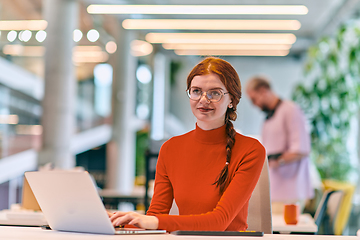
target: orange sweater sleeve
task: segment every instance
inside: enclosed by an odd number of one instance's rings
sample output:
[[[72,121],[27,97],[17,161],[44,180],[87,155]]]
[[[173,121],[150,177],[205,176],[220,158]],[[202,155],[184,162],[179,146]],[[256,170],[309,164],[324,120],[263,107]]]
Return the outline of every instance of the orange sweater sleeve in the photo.
[[[150,208],[147,214],[156,216],[159,220],[159,229],[164,229],[170,232],[177,230],[201,230],[224,231],[226,229],[243,207],[247,207],[247,203],[250,198],[259,178],[265,158],[265,149],[258,141],[254,141],[252,145],[247,149],[241,160],[233,161],[238,156],[232,156],[232,161],[236,163],[235,170],[228,186],[216,206],[213,210],[203,214],[185,215],[167,215],[171,206],[173,197],[173,190],[167,174],[166,167],[162,158],[165,156],[160,156],[158,162],[154,195]],[[162,150],[166,153],[166,148]],[[248,217],[245,214],[244,218]],[[247,226],[242,229],[245,230]]]

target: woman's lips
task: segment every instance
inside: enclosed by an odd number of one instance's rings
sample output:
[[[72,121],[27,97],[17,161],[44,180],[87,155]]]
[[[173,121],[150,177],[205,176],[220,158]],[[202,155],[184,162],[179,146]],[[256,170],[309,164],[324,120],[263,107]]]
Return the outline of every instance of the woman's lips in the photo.
[[[212,108],[200,107],[197,109],[201,112],[209,112],[213,110]]]

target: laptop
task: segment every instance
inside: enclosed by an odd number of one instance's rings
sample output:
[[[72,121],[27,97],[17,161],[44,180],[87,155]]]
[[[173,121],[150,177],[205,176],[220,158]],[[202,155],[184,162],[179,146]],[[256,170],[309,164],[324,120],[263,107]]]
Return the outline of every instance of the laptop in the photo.
[[[25,176],[50,227],[54,230],[76,232],[104,234],[143,234],[166,233],[166,230],[150,230],[131,228],[118,230],[113,227],[103,204],[99,196],[95,186],[88,172],[70,171],[39,171],[37,172],[26,172]]]
[[[22,208],[25,209],[29,210],[40,211],[41,209],[28,183],[26,178],[25,177],[23,181],[22,198]]]

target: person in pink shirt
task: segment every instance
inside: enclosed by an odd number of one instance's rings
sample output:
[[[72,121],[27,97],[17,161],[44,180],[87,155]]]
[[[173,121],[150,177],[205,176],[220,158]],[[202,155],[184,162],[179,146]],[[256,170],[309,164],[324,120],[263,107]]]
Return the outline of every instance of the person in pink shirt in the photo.
[[[307,199],[311,199],[314,195],[314,191],[311,182],[310,177],[309,154],[311,149],[309,132],[306,129],[306,123],[304,114],[301,110],[294,102],[280,99],[272,90],[269,82],[265,77],[255,76],[250,79],[246,87],[246,91],[253,104],[266,113],[266,118],[262,130],[262,142],[266,149],[269,161],[269,170],[270,180],[271,198],[274,207],[273,211],[278,212],[282,210],[282,204],[288,204],[298,202],[303,207]]]

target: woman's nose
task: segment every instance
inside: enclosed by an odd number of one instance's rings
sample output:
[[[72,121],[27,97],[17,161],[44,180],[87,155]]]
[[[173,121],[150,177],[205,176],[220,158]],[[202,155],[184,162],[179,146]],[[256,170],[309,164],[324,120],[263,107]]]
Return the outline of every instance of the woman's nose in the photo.
[[[210,101],[207,96],[207,92],[203,92],[201,96],[199,101],[202,102],[210,103]]]

